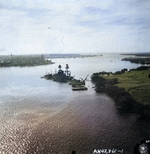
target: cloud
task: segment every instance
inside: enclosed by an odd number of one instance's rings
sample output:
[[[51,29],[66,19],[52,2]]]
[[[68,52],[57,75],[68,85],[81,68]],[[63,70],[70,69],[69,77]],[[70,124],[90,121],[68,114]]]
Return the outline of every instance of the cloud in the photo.
[[[0,21],[0,37],[1,35],[0,43],[6,48],[5,52],[14,54],[37,53],[69,53],[74,52],[78,53],[103,52],[133,52],[149,51],[150,17],[150,3],[146,1],[135,0],[131,1],[107,0],[109,1],[86,0],[88,1],[80,0],[58,0],[54,1],[40,0],[33,1],[27,0],[16,0],[10,1],[0,0],[0,14],[1,12]]]
[[[5,49],[1,48],[0,49],[0,53],[4,53]]]

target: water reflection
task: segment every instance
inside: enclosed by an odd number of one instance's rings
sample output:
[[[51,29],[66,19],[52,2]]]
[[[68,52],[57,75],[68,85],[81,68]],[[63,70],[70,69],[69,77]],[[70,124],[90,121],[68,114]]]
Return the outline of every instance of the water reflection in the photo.
[[[53,60],[57,63],[53,65],[33,67],[24,67],[0,68],[1,73],[0,84],[0,153],[37,153],[41,154],[50,153],[54,154],[59,153],[70,153],[74,150],[78,153],[93,153],[93,149],[108,148],[113,148],[124,149],[124,153],[132,153],[134,145],[140,140],[150,136],[150,126],[149,122],[137,119],[136,115],[132,114],[122,114],[118,113],[113,100],[105,94],[97,94],[94,90],[89,78],[86,84],[88,91],[72,91],[69,84],[63,84],[39,78],[45,74],[46,70],[54,72],[58,65],[69,64],[72,73],[77,79],[81,77],[84,78],[87,74],[91,75],[95,72],[106,71],[115,71],[120,70],[125,67],[128,68],[134,68],[138,65],[120,61],[120,59],[113,57],[113,63],[111,62],[112,58],[108,57],[104,58],[100,57],[95,58],[57,59]]]

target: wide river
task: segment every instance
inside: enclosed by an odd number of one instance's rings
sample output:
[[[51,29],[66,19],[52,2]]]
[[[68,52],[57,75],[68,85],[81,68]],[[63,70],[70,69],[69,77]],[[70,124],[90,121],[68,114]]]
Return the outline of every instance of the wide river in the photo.
[[[136,115],[130,114],[122,114],[118,113],[113,100],[105,94],[96,93],[92,87],[94,86],[89,79],[93,72],[108,71],[114,72],[125,68],[129,69],[136,68],[141,65],[120,60],[125,56],[117,54],[110,54],[96,57],[74,58],[67,58],[51,59],[56,64],[31,67],[10,67],[0,68],[0,154],[26,154],[31,153],[48,154],[46,153],[55,154],[71,154],[74,149],[77,154],[90,154],[95,153],[99,149],[116,150],[116,153],[121,153],[128,154],[133,153],[134,146],[140,141],[144,139],[150,138],[150,123],[148,122],[137,119]],[[65,65],[69,63],[70,70],[73,76],[77,79],[84,78],[89,75],[86,82],[87,91],[72,91],[71,86],[66,83],[60,83],[40,78],[48,72],[53,73],[58,70],[58,64],[62,65],[62,69],[65,69]]]

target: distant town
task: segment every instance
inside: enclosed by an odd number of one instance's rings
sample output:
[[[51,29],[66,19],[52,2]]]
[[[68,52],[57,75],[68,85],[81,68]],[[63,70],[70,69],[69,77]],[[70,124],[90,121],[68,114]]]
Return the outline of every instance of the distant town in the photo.
[[[9,56],[0,56],[0,67],[8,67],[15,66],[13,67],[18,66],[22,67],[25,66],[35,66],[42,65],[53,64],[53,62],[51,60],[45,59],[43,54],[41,55],[36,56],[30,55],[12,55],[12,54]]]
[[[44,65],[51,64],[55,63],[50,60],[50,59],[59,58],[81,58],[88,57],[101,56],[103,55],[88,55],[72,54],[39,54],[23,55],[16,55],[10,54],[12,55],[1,55],[0,58],[0,67],[4,67],[19,66],[33,66]]]

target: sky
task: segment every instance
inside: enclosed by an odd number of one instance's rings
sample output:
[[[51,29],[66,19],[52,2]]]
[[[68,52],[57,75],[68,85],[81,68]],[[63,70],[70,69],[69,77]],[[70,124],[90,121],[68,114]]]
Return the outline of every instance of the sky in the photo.
[[[0,0],[0,55],[9,54],[34,54],[75,53],[86,54],[105,53],[109,53],[113,52],[118,53],[133,53],[150,52],[150,0],[54,0]]]

